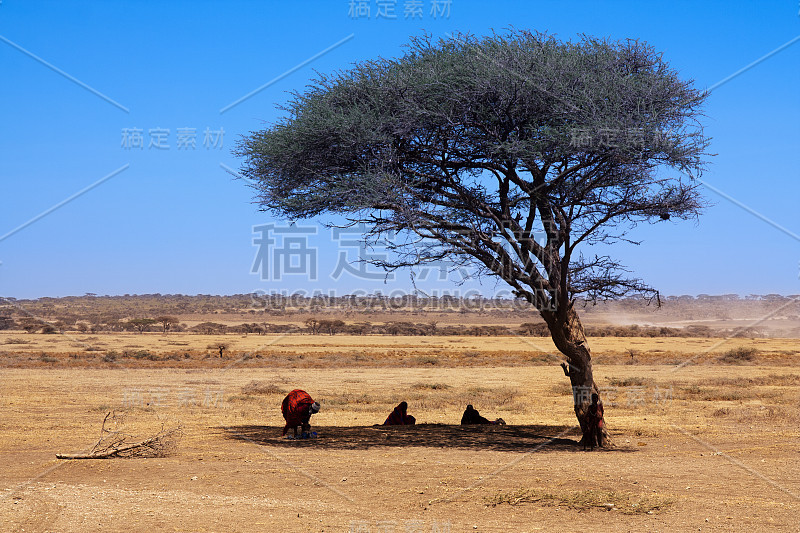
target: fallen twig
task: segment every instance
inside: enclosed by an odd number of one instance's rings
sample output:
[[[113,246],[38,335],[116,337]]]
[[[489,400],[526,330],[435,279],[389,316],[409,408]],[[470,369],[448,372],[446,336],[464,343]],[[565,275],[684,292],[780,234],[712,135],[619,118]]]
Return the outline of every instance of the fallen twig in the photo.
[[[163,457],[174,449],[177,439],[181,436],[182,430],[180,426],[167,429],[162,425],[161,431],[152,437],[136,442],[129,442],[133,437],[119,431],[113,431],[105,427],[110,416],[116,422],[113,411],[107,413],[103,421],[100,438],[89,453],[71,454],[56,454],[57,459],[102,459],[120,457]]]

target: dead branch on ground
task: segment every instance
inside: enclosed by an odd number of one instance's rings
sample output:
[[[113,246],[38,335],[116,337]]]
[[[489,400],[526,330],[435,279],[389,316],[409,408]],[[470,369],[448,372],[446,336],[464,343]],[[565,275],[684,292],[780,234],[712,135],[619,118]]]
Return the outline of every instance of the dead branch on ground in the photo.
[[[167,427],[163,423],[161,429],[157,434],[146,439],[137,441],[136,437],[118,430],[107,428],[106,425],[110,418],[116,427],[121,421],[114,411],[109,411],[104,417],[99,440],[88,453],[78,454],[55,454],[58,459],[85,459],[126,458],[137,457],[141,458],[154,457],[163,457],[173,452],[182,433],[182,426]]]

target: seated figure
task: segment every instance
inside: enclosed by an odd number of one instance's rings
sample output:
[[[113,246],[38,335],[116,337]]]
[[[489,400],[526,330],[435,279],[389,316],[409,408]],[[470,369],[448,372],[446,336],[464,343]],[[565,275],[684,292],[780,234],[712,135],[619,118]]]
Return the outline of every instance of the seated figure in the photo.
[[[407,414],[407,403],[404,401],[394,408],[393,412],[389,415],[383,425],[414,425],[416,421],[414,417]]]
[[[501,418],[491,421],[480,415],[480,414],[471,404],[466,407],[461,420],[461,425],[482,424],[494,424],[505,425],[505,421]]]
[[[301,425],[301,437],[306,437],[311,436],[310,429],[310,417],[320,411],[320,404],[314,401],[309,394],[304,391],[299,389],[295,389],[288,394],[284,399],[281,406],[281,410],[286,422],[283,432],[285,436],[290,428],[293,430],[293,437],[297,439],[297,427]]]

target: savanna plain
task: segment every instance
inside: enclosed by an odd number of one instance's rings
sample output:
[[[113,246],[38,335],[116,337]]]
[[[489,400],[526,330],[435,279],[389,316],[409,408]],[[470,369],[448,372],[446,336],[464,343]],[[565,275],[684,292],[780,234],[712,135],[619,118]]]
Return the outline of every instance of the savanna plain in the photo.
[[[198,335],[187,332],[118,332],[46,334],[0,331],[2,354],[0,393],[0,530],[7,531],[733,531],[799,530],[800,367],[798,341],[792,338],[592,337],[595,379],[603,391],[611,447],[592,451],[581,450],[570,388],[552,343],[546,337],[263,334]],[[55,454],[88,452],[98,440],[105,418],[109,428],[138,442],[169,428],[171,443],[154,457],[59,460]],[[281,399],[294,388],[306,389],[323,407],[311,420],[316,439],[282,439]],[[490,419],[502,417],[508,425],[460,427],[461,414],[468,403]],[[417,426],[385,427],[380,425],[396,404],[405,399]]]

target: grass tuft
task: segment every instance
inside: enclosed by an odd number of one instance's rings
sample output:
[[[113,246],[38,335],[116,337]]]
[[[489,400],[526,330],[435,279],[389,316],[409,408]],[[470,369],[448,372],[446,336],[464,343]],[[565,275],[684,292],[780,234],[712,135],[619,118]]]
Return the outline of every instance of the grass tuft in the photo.
[[[623,378],[611,377],[609,381],[610,386],[619,387],[644,386],[650,385],[653,383],[653,379],[649,378],[639,377],[632,376],[632,377]]]
[[[414,389],[419,390],[446,390],[452,387],[448,385],[443,383],[428,383],[418,382],[410,386]]]
[[[24,339],[17,337],[10,337],[5,340],[4,344],[12,345],[13,344],[21,345],[30,344],[32,343],[32,341]]]
[[[288,391],[276,384],[271,382],[270,383],[266,383],[258,381],[252,381],[242,388],[242,393],[245,395],[277,395],[284,394]]]
[[[550,492],[539,489],[521,489],[506,493],[499,493],[487,499],[487,505],[495,506],[500,504],[519,505],[529,503],[537,503],[541,505],[564,507],[580,511],[595,509],[610,511],[617,511],[627,515],[640,514],[652,514],[662,510],[672,504],[672,500],[650,495],[638,495],[625,492],[601,490],[593,490]]]

